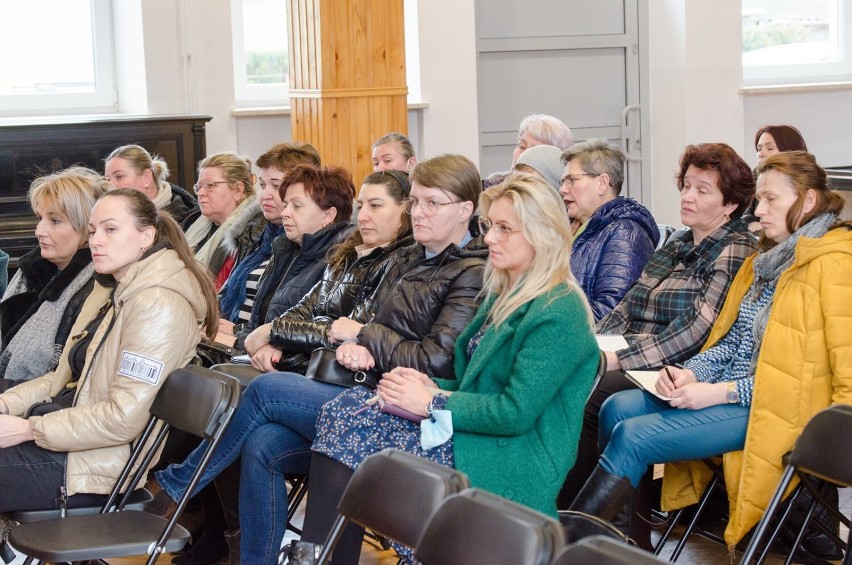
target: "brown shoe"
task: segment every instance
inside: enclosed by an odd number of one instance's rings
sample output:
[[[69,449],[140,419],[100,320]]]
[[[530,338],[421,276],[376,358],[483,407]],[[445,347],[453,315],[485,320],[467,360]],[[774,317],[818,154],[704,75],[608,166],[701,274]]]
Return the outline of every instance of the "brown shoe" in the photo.
[[[166,519],[171,519],[174,515],[177,509],[177,503],[169,497],[169,496],[164,490],[159,490],[154,496],[152,500],[145,508],[146,512],[160,516]]]

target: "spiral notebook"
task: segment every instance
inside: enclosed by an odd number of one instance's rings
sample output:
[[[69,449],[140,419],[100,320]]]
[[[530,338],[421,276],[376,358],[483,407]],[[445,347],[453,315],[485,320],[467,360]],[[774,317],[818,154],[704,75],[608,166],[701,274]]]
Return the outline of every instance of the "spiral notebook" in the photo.
[[[596,334],[596,338],[600,351],[619,351],[628,347],[628,343],[622,335],[612,334]]]
[[[656,391],[655,385],[660,371],[646,371],[630,370],[625,372],[626,377],[640,388],[648,392],[665,401],[671,400],[671,398],[660,394]]]

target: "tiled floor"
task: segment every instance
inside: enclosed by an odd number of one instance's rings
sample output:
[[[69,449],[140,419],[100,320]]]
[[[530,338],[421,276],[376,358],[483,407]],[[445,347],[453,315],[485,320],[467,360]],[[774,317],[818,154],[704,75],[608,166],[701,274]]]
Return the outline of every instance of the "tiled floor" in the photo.
[[[738,553],[732,561],[725,548],[696,535],[690,539],[677,562],[686,565],[725,565],[738,562],[741,557]],[[370,547],[365,544],[360,563],[364,565],[393,565],[398,562],[392,550],[380,551]],[[848,488],[840,491],[840,506],[846,516],[852,514],[852,489]],[[134,558],[108,560],[114,565],[142,565],[145,561],[144,556]],[[675,547],[679,533],[676,532],[663,550],[661,557],[667,559]],[[770,565],[778,565],[784,561],[781,556],[772,554],[766,562]],[[841,537],[846,540],[849,532],[845,527],[841,527]],[[159,562],[168,564],[168,556],[164,556]],[[18,565],[24,562],[22,557],[12,563]],[[297,523],[301,523],[303,515],[299,514],[296,519]],[[286,544],[293,537],[291,533],[286,539]]]

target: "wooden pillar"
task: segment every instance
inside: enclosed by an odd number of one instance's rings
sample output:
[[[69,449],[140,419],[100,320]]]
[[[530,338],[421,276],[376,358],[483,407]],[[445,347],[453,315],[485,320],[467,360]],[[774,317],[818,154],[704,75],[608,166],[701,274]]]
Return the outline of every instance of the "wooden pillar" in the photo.
[[[323,163],[343,166],[352,171],[356,188],[371,170],[371,144],[387,132],[397,131],[407,135],[407,88],[405,70],[403,0],[289,0],[290,84],[292,139],[313,144],[320,152]]]

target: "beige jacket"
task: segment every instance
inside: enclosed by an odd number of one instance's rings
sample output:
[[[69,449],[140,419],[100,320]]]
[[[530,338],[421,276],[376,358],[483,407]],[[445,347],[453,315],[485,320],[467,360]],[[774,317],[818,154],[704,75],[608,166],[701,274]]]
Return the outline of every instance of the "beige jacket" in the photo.
[[[172,370],[186,365],[193,357],[199,338],[199,324],[206,312],[201,292],[195,280],[173,250],[162,249],[134,265],[116,287],[112,304],[108,303],[111,290],[97,283],[83,307],[55,371],[15,387],[0,396],[12,415],[23,415],[30,406],[58,394],[70,379],[67,354],[76,339],[101,306],[106,303],[109,309],[94,335],[88,350],[72,408],[30,418],[36,444],[43,448],[59,452],[68,452],[66,475],[67,494],[84,493],[108,493],[129,455],[131,442],[141,433],[149,416],[149,409],[161,385]]]

